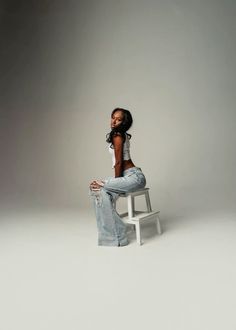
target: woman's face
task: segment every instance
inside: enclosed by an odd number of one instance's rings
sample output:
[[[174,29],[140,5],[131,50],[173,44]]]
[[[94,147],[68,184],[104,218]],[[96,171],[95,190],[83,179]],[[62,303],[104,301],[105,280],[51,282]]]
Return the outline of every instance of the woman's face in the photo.
[[[122,111],[118,110],[114,112],[111,118],[111,128],[113,129],[118,127],[123,121],[124,116]]]

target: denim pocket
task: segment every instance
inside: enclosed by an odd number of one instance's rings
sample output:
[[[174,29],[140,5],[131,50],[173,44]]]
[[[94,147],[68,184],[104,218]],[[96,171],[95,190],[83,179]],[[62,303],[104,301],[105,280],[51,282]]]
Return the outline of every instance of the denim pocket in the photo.
[[[129,177],[137,173],[133,171],[134,172],[131,172],[125,176]]]
[[[146,183],[146,179],[143,173],[139,173],[137,176],[138,180],[139,183],[142,188],[145,187]]]
[[[143,173],[141,172],[140,171],[138,168],[133,169],[133,167],[128,173],[126,176],[130,176],[136,174]]]
[[[136,182],[137,182],[138,186],[140,186],[140,188],[141,188],[145,187],[146,183],[146,179],[143,173],[138,170],[135,170],[133,171],[127,175],[127,177],[131,177],[131,175]]]

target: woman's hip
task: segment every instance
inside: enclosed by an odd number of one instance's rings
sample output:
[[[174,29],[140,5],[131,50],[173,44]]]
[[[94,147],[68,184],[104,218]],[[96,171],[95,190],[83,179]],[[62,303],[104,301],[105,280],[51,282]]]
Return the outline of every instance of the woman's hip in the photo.
[[[108,190],[111,189],[111,190],[115,190],[119,192],[126,192],[133,191],[139,189],[144,188],[146,184],[146,180],[145,176],[142,171],[141,168],[137,167],[133,167],[123,171],[123,176],[121,177],[113,178],[115,177],[110,177],[104,180],[104,188]]]

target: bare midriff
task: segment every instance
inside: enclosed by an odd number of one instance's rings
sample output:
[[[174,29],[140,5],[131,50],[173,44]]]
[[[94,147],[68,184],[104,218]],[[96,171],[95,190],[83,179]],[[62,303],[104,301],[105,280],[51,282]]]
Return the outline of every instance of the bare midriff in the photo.
[[[127,160],[123,160],[123,170],[125,170],[132,167],[136,167],[135,166],[131,159]]]

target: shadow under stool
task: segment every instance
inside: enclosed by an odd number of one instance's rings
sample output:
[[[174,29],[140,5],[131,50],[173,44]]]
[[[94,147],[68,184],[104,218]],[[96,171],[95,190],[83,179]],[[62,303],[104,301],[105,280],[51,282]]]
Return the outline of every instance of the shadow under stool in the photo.
[[[136,232],[136,236],[137,242],[140,245],[144,244],[143,243],[141,237],[141,229],[140,224],[146,220],[151,220],[149,219],[154,218],[156,220],[157,232],[159,235],[162,233],[159,216],[157,215],[161,212],[159,211],[152,211],[149,193],[149,188],[146,187],[132,192],[124,193],[119,194],[119,197],[123,197],[127,198],[127,204],[128,212],[123,213],[118,215],[122,218],[123,222],[127,224],[132,224]],[[146,206],[147,209],[144,211],[139,211],[135,210],[135,197],[141,195],[145,196]],[[116,201],[114,201],[114,208],[116,208]]]

